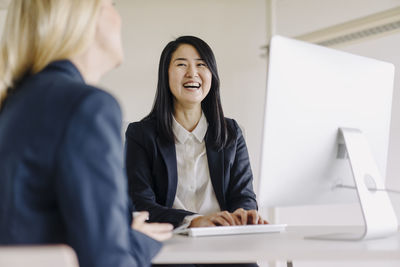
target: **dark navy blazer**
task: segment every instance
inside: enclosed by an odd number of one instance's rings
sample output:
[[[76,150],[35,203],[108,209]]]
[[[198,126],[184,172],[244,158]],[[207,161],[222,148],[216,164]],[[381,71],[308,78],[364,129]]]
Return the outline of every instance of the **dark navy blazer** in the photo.
[[[137,210],[148,210],[150,214],[150,221],[165,222],[172,223],[176,228],[186,216],[194,213],[190,211],[173,209],[172,206],[175,198],[177,187],[177,166],[175,146],[174,142],[165,142],[158,134],[155,118],[143,121],[131,123],[126,132],[126,166],[128,175],[129,193]],[[219,151],[211,145],[211,135],[207,133],[205,139],[208,163],[212,185],[221,210],[232,212],[238,208],[251,209],[257,209],[256,197],[253,190],[252,182],[253,178],[246,145],[240,129],[236,122],[231,119],[226,119],[228,126],[236,130],[236,138],[232,145]]]
[[[38,74],[24,78],[15,91],[6,101],[0,113],[0,245],[65,243],[71,246],[77,253],[81,267],[116,267],[149,266],[152,258],[161,247],[160,243],[136,231],[131,230],[128,218],[128,200],[126,175],[123,170],[123,154],[120,130],[121,124],[121,113],[119,105],[111,95],[103,91],[85,84],[81,75],[70,61],[58,61],[51,64]]]

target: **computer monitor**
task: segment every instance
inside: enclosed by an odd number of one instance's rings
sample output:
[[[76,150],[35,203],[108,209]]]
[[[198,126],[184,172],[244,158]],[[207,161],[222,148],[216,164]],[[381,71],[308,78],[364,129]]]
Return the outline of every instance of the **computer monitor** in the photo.
[[[386,174],[394,74],[394,66],[388,63],[280,36],[273,36],[270,45],[268,83],[266,95],[258,202],[261,208],[297,205],[349,203],[360,201],[366,227],[362,234],[349,237],[339,237],[346,239],[372,238],[387,235],[397,230],[397,219],[385,190],[383,178]]]

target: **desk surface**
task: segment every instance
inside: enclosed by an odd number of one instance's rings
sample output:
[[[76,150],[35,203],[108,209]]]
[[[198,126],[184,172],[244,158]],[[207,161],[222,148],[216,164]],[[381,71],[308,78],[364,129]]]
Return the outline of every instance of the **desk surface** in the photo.
[[[214,237],[199,237],[175,236],[170,240],[166,241],[160,253],[154,259],[152,263],[230,263],[234,262],[238,263],[262,261],[296,261],[300,260],[315,261],[375,260],[380,261],[400,261],[400,234],[382,239],[362,241],[338,241],[312,240],[304,239],[305,236],[324,234],[335,232],[351,232],[359,231],[363,228],[355,226],[350,227],[330,226],[289,226],[285,232],[279,233],[222,236]]]

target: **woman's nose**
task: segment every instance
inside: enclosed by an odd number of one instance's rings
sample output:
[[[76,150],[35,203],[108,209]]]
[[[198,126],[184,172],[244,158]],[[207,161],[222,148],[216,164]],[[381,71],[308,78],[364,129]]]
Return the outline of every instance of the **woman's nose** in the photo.
[[[197,70],[197,68],[195,66],[191,65],[187,68],[186,76],[189,77],[196,77],[198,73]]]

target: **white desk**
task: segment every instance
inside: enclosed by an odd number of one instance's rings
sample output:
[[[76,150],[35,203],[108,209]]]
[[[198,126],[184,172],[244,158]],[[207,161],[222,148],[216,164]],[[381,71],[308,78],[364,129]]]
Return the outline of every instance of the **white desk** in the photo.
[[[332,241],[310,240],[304,239],[305,236],[338,232],[355,231],[360,229],[360,227],[340,227],[318,226],[292,226],[287,228],[286,232],[279,233],[242,235],[211,237],[199,237],[195,238],[183,236],[175,236],[170,240],[166,241],[160,253],[154,258],[153,263],[182,263],[240,263],[262,261],[351,261],[357,260],[368,261],[400,261],[400,233],[385,239],[362,241]]]

